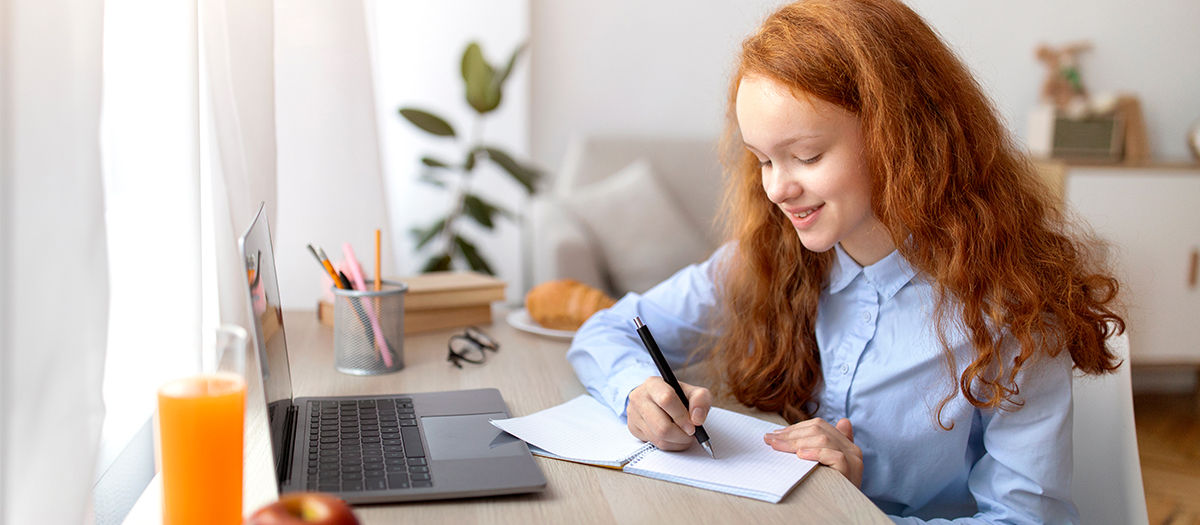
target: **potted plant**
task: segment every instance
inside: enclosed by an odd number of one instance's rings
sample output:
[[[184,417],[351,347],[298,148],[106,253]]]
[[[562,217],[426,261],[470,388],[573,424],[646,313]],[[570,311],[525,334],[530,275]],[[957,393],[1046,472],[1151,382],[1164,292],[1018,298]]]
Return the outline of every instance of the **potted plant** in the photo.
[[[501,69],[488,63],[478,43],[470,42],[462,55],[461,72],[464,83],[466,101],[475,112],[470,135],[464,137],[446,120],[429,111],[411,107],[400,107],[399,114],[410,123],[433,136],[454,140],[461,145],[462,156],[460,161],[444,160],[427,154],[420,159],[424,170],[419,180],[455,192],[450,207],[446,214],[424,227],[411,229],[418,251],[432,246],[433,252],[422,268],[422,272],[449,270],[459,261],[464,262],[471,270],[494,275],[491,265],[473,241],[463,236],[459,226],[462,220],[470,220],[491,231],[499,218],[515,220],[514,214],[491,201],[486,196],[472,190],[471,186],[481,161],[493,163],[530,194],[534,193],[541,172],[527,163],[519,161],[499,147],[485,143],[482,136],[483,118],[499,107],[502,100],[503,87],[524,47],[519,45]]]

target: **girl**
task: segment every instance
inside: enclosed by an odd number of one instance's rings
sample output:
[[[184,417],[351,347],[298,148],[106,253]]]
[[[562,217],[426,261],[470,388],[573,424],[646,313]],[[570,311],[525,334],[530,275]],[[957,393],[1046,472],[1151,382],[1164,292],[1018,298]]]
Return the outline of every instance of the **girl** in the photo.
[[[692,446],[695,425],[702,424],[714,397],[708,389],[686,384],[690,414],[658,375],[629,322],[636,315],[645,320],[673,364],[682,365],[692,353],[712,366],[714,383],[748,406],[780,413],[792,425],[763,436],[767,445],[837,469],[897,521],[974,516],[984,521],[1061,523],[1079,521],[1070,497],[1072,367],[1093,375],[1113,370],[1120,364],[1104,341],[1125,328],[1114,306],[1118,283],[1093,255],[1097,250],[1074,235],[968,71],[917,14],[896,0],[809,0],[780,8],[744,43],[730,89],[725,161],[728,175],[723,213],[730,240],[707,261],[687,268],[642,295],[630,294],[590,319],[579,331],[567,355],[588,391],[625,418],[633,435],[672,451]]]

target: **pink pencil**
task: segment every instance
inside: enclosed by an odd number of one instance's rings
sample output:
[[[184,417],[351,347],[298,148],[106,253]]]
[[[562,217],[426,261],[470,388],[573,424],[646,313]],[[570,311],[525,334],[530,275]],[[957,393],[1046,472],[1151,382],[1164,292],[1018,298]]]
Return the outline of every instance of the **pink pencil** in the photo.
[[[383,335],[378,319],[370,302],[363,301],[363,304],[372,326],[377,344],[386,367],[390,368],[393,363],[390,349]],[[349,276],[356,290],[367,291],[367,289],[361,267],[354,254],[351,244],[347,242],[343,244],[343,251]]]

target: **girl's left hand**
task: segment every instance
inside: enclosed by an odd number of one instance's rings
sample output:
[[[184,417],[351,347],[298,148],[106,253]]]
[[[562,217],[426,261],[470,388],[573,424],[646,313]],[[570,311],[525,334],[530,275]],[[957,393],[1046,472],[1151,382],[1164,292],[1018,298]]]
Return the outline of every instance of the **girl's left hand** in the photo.
[[[774,449],[785,452],[794,453],[800,458],[817,462],[835,469],[840,472],[857,487],[861,488],[863,468],[863,458],[862,451],[853,441],[853,429],[849,420],[844,418],[837,422],[836,427],[819,418],[813,418],[764,435],[764,441]]]

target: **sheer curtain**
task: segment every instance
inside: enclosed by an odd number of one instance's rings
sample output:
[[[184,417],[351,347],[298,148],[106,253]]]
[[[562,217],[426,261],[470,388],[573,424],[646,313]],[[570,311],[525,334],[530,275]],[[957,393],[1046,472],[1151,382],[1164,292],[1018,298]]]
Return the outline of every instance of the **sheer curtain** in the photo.
[[[198,90],[195,0],[106,0],[104,9],[103,88],[101,139],[107,209],[106,215],[109,244],[110,319],[103,393],[106,409],[93,495],[96,521],[102,525],[117,523],[154,474],[152,418],[157,387],[166,379],[193,371],[202,340],[201,249]]]
[[[156,388],[168,378],[194,371],[200,346],[211,344],[212,330],[223,321],[245,325],[243,275],[235,241],[261,200],[274,207],[275,179],[272,0],[108,0],[105,8],[103,137],[113,300],[104,396],[108,407],[94,496],[98,523],[119,523],[154,475],[152,425]]]
[[[202,162],[207,181],[206,209],[212,212],[211,220],[205,221],[205,261],[213,265],[205,269],[205,278],[216,285],[204,287],[211,317],[247,327],[248,319],[243,288],[246,270],[237,253],[236,240],[252,220],[260,202],[266,202],[269,221],[274,225],[277,202],[274,55],[274,0],[200,0],[201,71],[201,118],[205,134]]]
[[[399,230],[389,227],[380,154],[378,119],[398,118],[394,108],[377,108],[368,35],[368,23],[363,0],[330,2],[326,0],[293,0],[276,5],[276,106],[278,114],[279,207],[275,251],[283,307],[313,309],[322,291],[321,274],[305,247],[309,242],[322,247],[334,261],[342,259],[343,243],[350,243],[364,263],[373,257],[375,228],[383,229],[384,238],[382,266],[385,276],[394,276],[392,255],[397,245],[388,236],[407,242],[407,228],[402,235],[390,235]],[[392,2],[403,6],[416,5],[411,2]]]
[[[156,387],[169,377],[189,372],[213,327],[222,322],[245,324],[241,268],[235,241],[262,200],[276,215],[275,42],[274,0],[29,0],[0,0],[0,280],[0,458],[0,523],[119,523],[153,474],[151,424]],[[375,140],[372,119],[355,121],[368,140]],[[363,192],[382,195],[376,170]],[[362,21],[346,26],[344,20],[326,25],[363,31]],[[290,47],[294,64],[303,64],[302,47]],[[362,55],[365,36],[346,39]],[[309,19],[310,31],[323,32],[321,20]],[[376,226],[385,212],[380,204],[370,222]],[[89,512],[88,488],[93,488],[95,515]],[[263,502],[246,501],[247,511]]]
[[[107,324],[108,287],[98,131],[100,113],[101,5],[91,0],[0,0],[0,279],[4,279],[0,296],[0,523],[85,523],[91,475],[103,413],[100,396]]]
[[[204,289],[207,317],[249,328],[245,266],[238,252],[236,240],[244,231],[262,202],[266,202],[269,220],[274,220],[277,207],[273,0],[200,0],[199,20],[200,34],[201,121],[203,131],[201,163],[204,193],[204,236]],[[275,486],[273,465],[269,454],[245,457],[244,487]],[[244,490],[243,510],[247,514],[275,497],[261,491]],[[266,423],[257,428],[248,422],[246,432],[248,443],[267,439]]]

